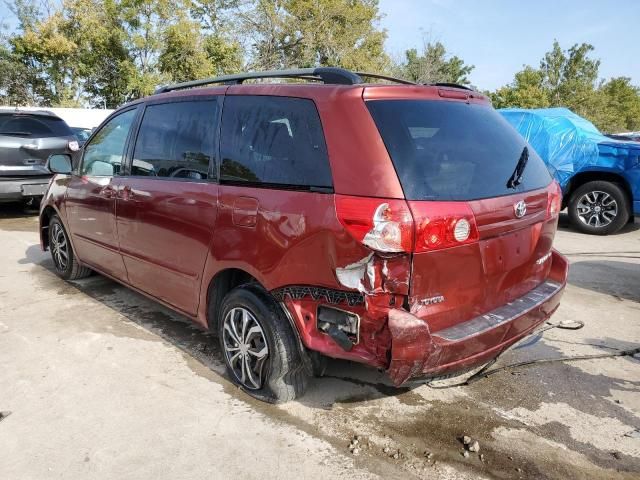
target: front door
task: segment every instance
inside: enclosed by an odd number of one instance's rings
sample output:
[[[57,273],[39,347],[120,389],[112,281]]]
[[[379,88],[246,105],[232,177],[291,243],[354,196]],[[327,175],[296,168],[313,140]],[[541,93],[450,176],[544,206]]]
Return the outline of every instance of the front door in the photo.
[[[218,186],[214,181],[214,148],[220,109],[217,97],[207,98],[200,97],[164,103],[148,104],[145,109],[135,143],[129,176],[125,177],[117,201],[117,220],[121,250],[131,285],[191,315],[196,314],[203,270],[209,249],[216,216]]]
[[[136,115],[136,107],[113,116],[90,140],[85,146],[78,174],[73,176],[67,188],[66,206],[68,223],[75,251],[81,261],[121,280],[127,280],[126,270],[119,251],[115,212],[117,191],[127,140]]]

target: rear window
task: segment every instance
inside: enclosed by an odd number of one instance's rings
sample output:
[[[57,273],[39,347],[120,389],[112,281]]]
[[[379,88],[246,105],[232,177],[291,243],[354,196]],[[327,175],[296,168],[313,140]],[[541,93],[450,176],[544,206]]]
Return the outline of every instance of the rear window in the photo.
[[[223,109],[221,139],[221,181],[287,188],[331,187],[332,183],[327,151],[319,116],[314,103],[310,100],[294,98],[261,96],[227,96]]]
[[[23,114],[0,114],[0,135],[26,137],[36,138],[73,136],[73,132],[63,120],[57,117]]]
[[[440,200],[463,201],[501,196],[545,187],[551,182],[551,177],[544,163],[532,148],[528,147],[529,158],[518,186],[508,189],[507,184],[512,175],[527,143],[492,107],[481,105],[450,101],[390,100],[372,100],[367,104],[394,164],[407,200]]]

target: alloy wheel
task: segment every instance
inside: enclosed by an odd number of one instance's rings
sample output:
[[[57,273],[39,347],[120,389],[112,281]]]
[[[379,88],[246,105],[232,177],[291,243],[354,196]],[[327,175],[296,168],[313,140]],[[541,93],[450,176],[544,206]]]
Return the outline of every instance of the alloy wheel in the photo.
[[[600,228],[608,226],[615,219],[618,214],[618,205],[615,199],[608,193],[601,191],[593,191],[584,194],[577,202],[576,208],[578,216],[584,224],[593,227]]]
[[[264,332],[262,328],[252,313],[246,309],[239,306],[230,310],[224,318],[223,331],[223,344],[225,356],[232,371],[237,380],[245,387],[252,390],[260,389],[264,383],[263,372],[269,351]]]
[[[63,271],[67,270],[69,259],[69,244],[64,230],[60,224],[54,223],[52,227],[51,242],[51,249],[54,262],[58,270]]]

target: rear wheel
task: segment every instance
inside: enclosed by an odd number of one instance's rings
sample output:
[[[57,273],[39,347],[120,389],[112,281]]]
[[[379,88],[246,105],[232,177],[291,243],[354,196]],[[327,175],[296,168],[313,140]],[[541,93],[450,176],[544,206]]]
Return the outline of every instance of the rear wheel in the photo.
[[[568,211],[572,224],[579,230],[584,233],[599,235],[605,235],[614,233],[621,229],[627,222],[629,218],[629,204],[626,194],[620,186],[614,183],[603,181],[592,181],[580,186],[571,194],[568,205]]]
[[[276,403],[287,402],[303,394],[308,380],[308,375],[304,367],[292,328],[280,307],[265,291],[254,285],[245,285],[236,288],[229,292],[222,302],[218,324],[220,343],[229,375],[233,381],[249,394],[261,400]]]
[[[49,235],[49,247],[54,264],[56,272],[59,276],[66,280],[74,280],[87,277],[93,272],[89,269],[80,265],[77,260],[65,229],[57,215],[53,215],[50,221],[48,233]]]

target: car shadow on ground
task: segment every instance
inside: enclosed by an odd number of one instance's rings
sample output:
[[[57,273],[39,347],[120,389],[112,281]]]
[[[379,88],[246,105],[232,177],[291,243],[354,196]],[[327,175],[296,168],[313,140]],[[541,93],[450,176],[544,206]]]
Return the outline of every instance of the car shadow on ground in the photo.
[[[65,282],[56,275],[53,263],[48,253],[44,254],[36,244],[26,250],[25,257],[18,262],[24,265],[33,264],[38,265],[43,282],[49,288],[58,288],[60,293],[67,293],[70,286],[111,309],[137,325],[158,336],[200,362],[219,375],[229,380],[224,364],[218,338],[209,332],[205,331],[186,317],[102,275],[95,274],[87,278],[71,282]],[[329,359],[325,376],[312,379],[304,396],[300,401],[310,407],[328,409],[337,403],[351,403],[391,396],[401,396],[417,386],[395,388],[384,373],[372,368],[349,361]]]
[[[605,260],[584,260],[572,262],[569,272],[569,284],[582,288],[591,290],[595,292],[613,296],[619,300],[628,300],[640,303],[640,265],[623,261]],[[629,258],[640,258],[640,252],[627,252],[617,253],[597,252],[598,256]]]
[[[561,406],[566,405],[591,415],[614,417],[628,425],[636,425],[637,418],[609,398],[613,390],[624,393],[638,391],[640,383],[599,374],[590,374],[571,364],[555,363],[536,369],[507,370],[503,375],[494,375],[467,387],[454,403],[426,397],[424,391],[415,391],[424,384],[416,383],[400,388],[393,387],[383,372],[350,362],[330,360],[326,376],[311,380],[306,393],[296,402],[307,408],[324,411],[339,423],[354,415],[367,415],[376,400],[390,398],[394,401],[394,412],[400,406],[414,413],[376,417],[372,430],[379,436],[389,435],[406,449],[418,442],[417,452],[436,449],[440,460],[457,464],[461,462],[459,435],[465,428],[480,432],[485,454],[492,459],[490,464],[476,465],[477,471],[501,478],[510,478],[514,468],[512,454],[525,471],[532,472],[531,478],[547,478],[544,474],[549,468],[560,469],[558,478],[580,478],[580,472],[570,475],[564,466],[552,461],[538,465],[540,459],[514,453],[494,440],[492,432],[500,428],[522,429],[524,424],[518,420],[496,415],[495,411],[508,411],[524,408],[532,412],[549,402],[548,391],[553,392],[553,400]],[[48,253],[43,253],[37,245],[29,246],[20,264],[34,266],[31,271],[43,288],[54,290],[63,295],[85,295],[182,352],[188,365],[194,373],[219,383],[230,393],[235,391],[225,370],[218,339],[194,325],[189,319],[107,278],[97,274],[78,281],[65,282],[57,277]],[[553,439],[588,457],[590,461],[602,467],[636,471],[634,458],[600,449],[573,438],[569,429],[554,422],[535,427],[535,434]],[[534,336],[505,355],[499,364],[507,364],[539,358],[555,358],[563,355],[560,346],[572,339],[546,338],[546,342],[540,342],[539,336]],[[603,351],[628,347],[616,338],[586,339]],[[254,408],[279,418],[287,414],[241,394],[241,398]],[[97,332],[101,327],[87,317],[86,312],[79,312],[76,319],[68,319],[88,331]],[[99,331],[121,336],[134,336],[130,327],[120,329],[109,324]],[[584,385],[589,385],[590,402],[585,402]]]
[[[4,203],[0,203],[0,219],[26,218],[36,216],[39,211],[39,201],[35,201],[30,205],[18,202]]]

